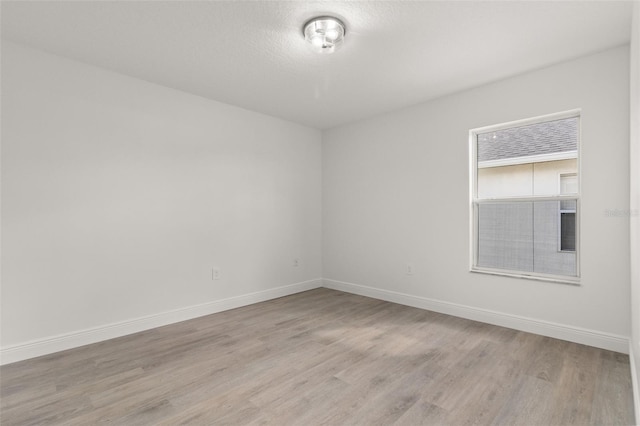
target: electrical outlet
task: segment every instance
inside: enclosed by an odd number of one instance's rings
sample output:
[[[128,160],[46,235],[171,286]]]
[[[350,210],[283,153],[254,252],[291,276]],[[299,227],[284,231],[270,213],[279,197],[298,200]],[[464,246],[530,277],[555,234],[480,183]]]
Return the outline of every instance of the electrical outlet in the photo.
[[[221,277],[220,269],[218,267],[214,267],[213,269],[212,267],[212,280],[219,280]]]
[[[414,273],[414,268],[412,264],[407,264],[406,267],[406,274],[409,275],[413,275]]]
[[[293,267],[299,267],[300,265],[300,259],[298,258],[294,258],[293,261]]]

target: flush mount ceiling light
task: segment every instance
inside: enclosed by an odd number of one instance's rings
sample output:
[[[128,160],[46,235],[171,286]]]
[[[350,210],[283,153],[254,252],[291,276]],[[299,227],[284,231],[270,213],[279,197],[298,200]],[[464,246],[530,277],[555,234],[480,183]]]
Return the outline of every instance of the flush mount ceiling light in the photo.
[[[306,39],[313,47],[317,52],[324,53],[333,53],[339,46],[343,44],[346,28],[343,22],[335,17],[325,16],[310,19],[303,27],[303,33]]]

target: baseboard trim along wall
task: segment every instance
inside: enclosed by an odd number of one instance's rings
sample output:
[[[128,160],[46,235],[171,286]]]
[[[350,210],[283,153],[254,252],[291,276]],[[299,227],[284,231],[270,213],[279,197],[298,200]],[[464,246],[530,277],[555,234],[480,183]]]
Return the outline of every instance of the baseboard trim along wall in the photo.
[[[525,317],[488,310],[464,305],[417,296],[356,284],[328,279],[323,279],[323,287],[360,295],[459,317],[550,337],[623,353],[629,353],[629,341],[627,337],[571,326]]]
[[[106,340],[123,336],[199,317],[277,298],[321,287],[322,283],[321,278],[278,287],[266,290],[227,298],[138,318],[102,326],[31,341],[24,343],[0,349],[0,365],[7,364]]]
[[[635,417],[635,424],[640,426],[640,378],[636,366],[633,347],[633,343],[629,343],[629,354],[630,362],[631,378],[633,390],[634,405]]]
[[[252,293],[232,297],[102,326],[31,341],[25,343],[2,348],[0,352],[0,365],[7,364],[82,346],[147,330],[268,300],[322,287],[346,292],[473,320],[601,348],[627,354],[632,350],[627,337],[592,330],[478,308],[351,283],[320,278]],[[640,413],[639,403],[638,376],[632,364],[632,376],[636,408],[636,413]]]

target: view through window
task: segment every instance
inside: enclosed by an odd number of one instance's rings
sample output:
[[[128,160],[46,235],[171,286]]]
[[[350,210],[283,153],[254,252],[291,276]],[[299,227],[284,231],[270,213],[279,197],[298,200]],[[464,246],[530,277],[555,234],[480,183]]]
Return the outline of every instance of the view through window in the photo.
[[[575,280],[578,275],[578,238],[579,174],[578,169],[579,115],[575,113],[550,116],[508,125],[501,125],[471,131],[472,156],[472,216],[473,249],[472,269],[482,271]]]

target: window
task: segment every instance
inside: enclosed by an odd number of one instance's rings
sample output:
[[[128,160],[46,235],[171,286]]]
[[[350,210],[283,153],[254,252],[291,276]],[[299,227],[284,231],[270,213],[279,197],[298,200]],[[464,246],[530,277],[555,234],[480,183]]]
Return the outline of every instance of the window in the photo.
[[[578,110],[533,119],[470,130],[471,156],[471,229],[472,234],[471,271],[575,283],[579,276],[579,175],[578,164],[580,115]]]

